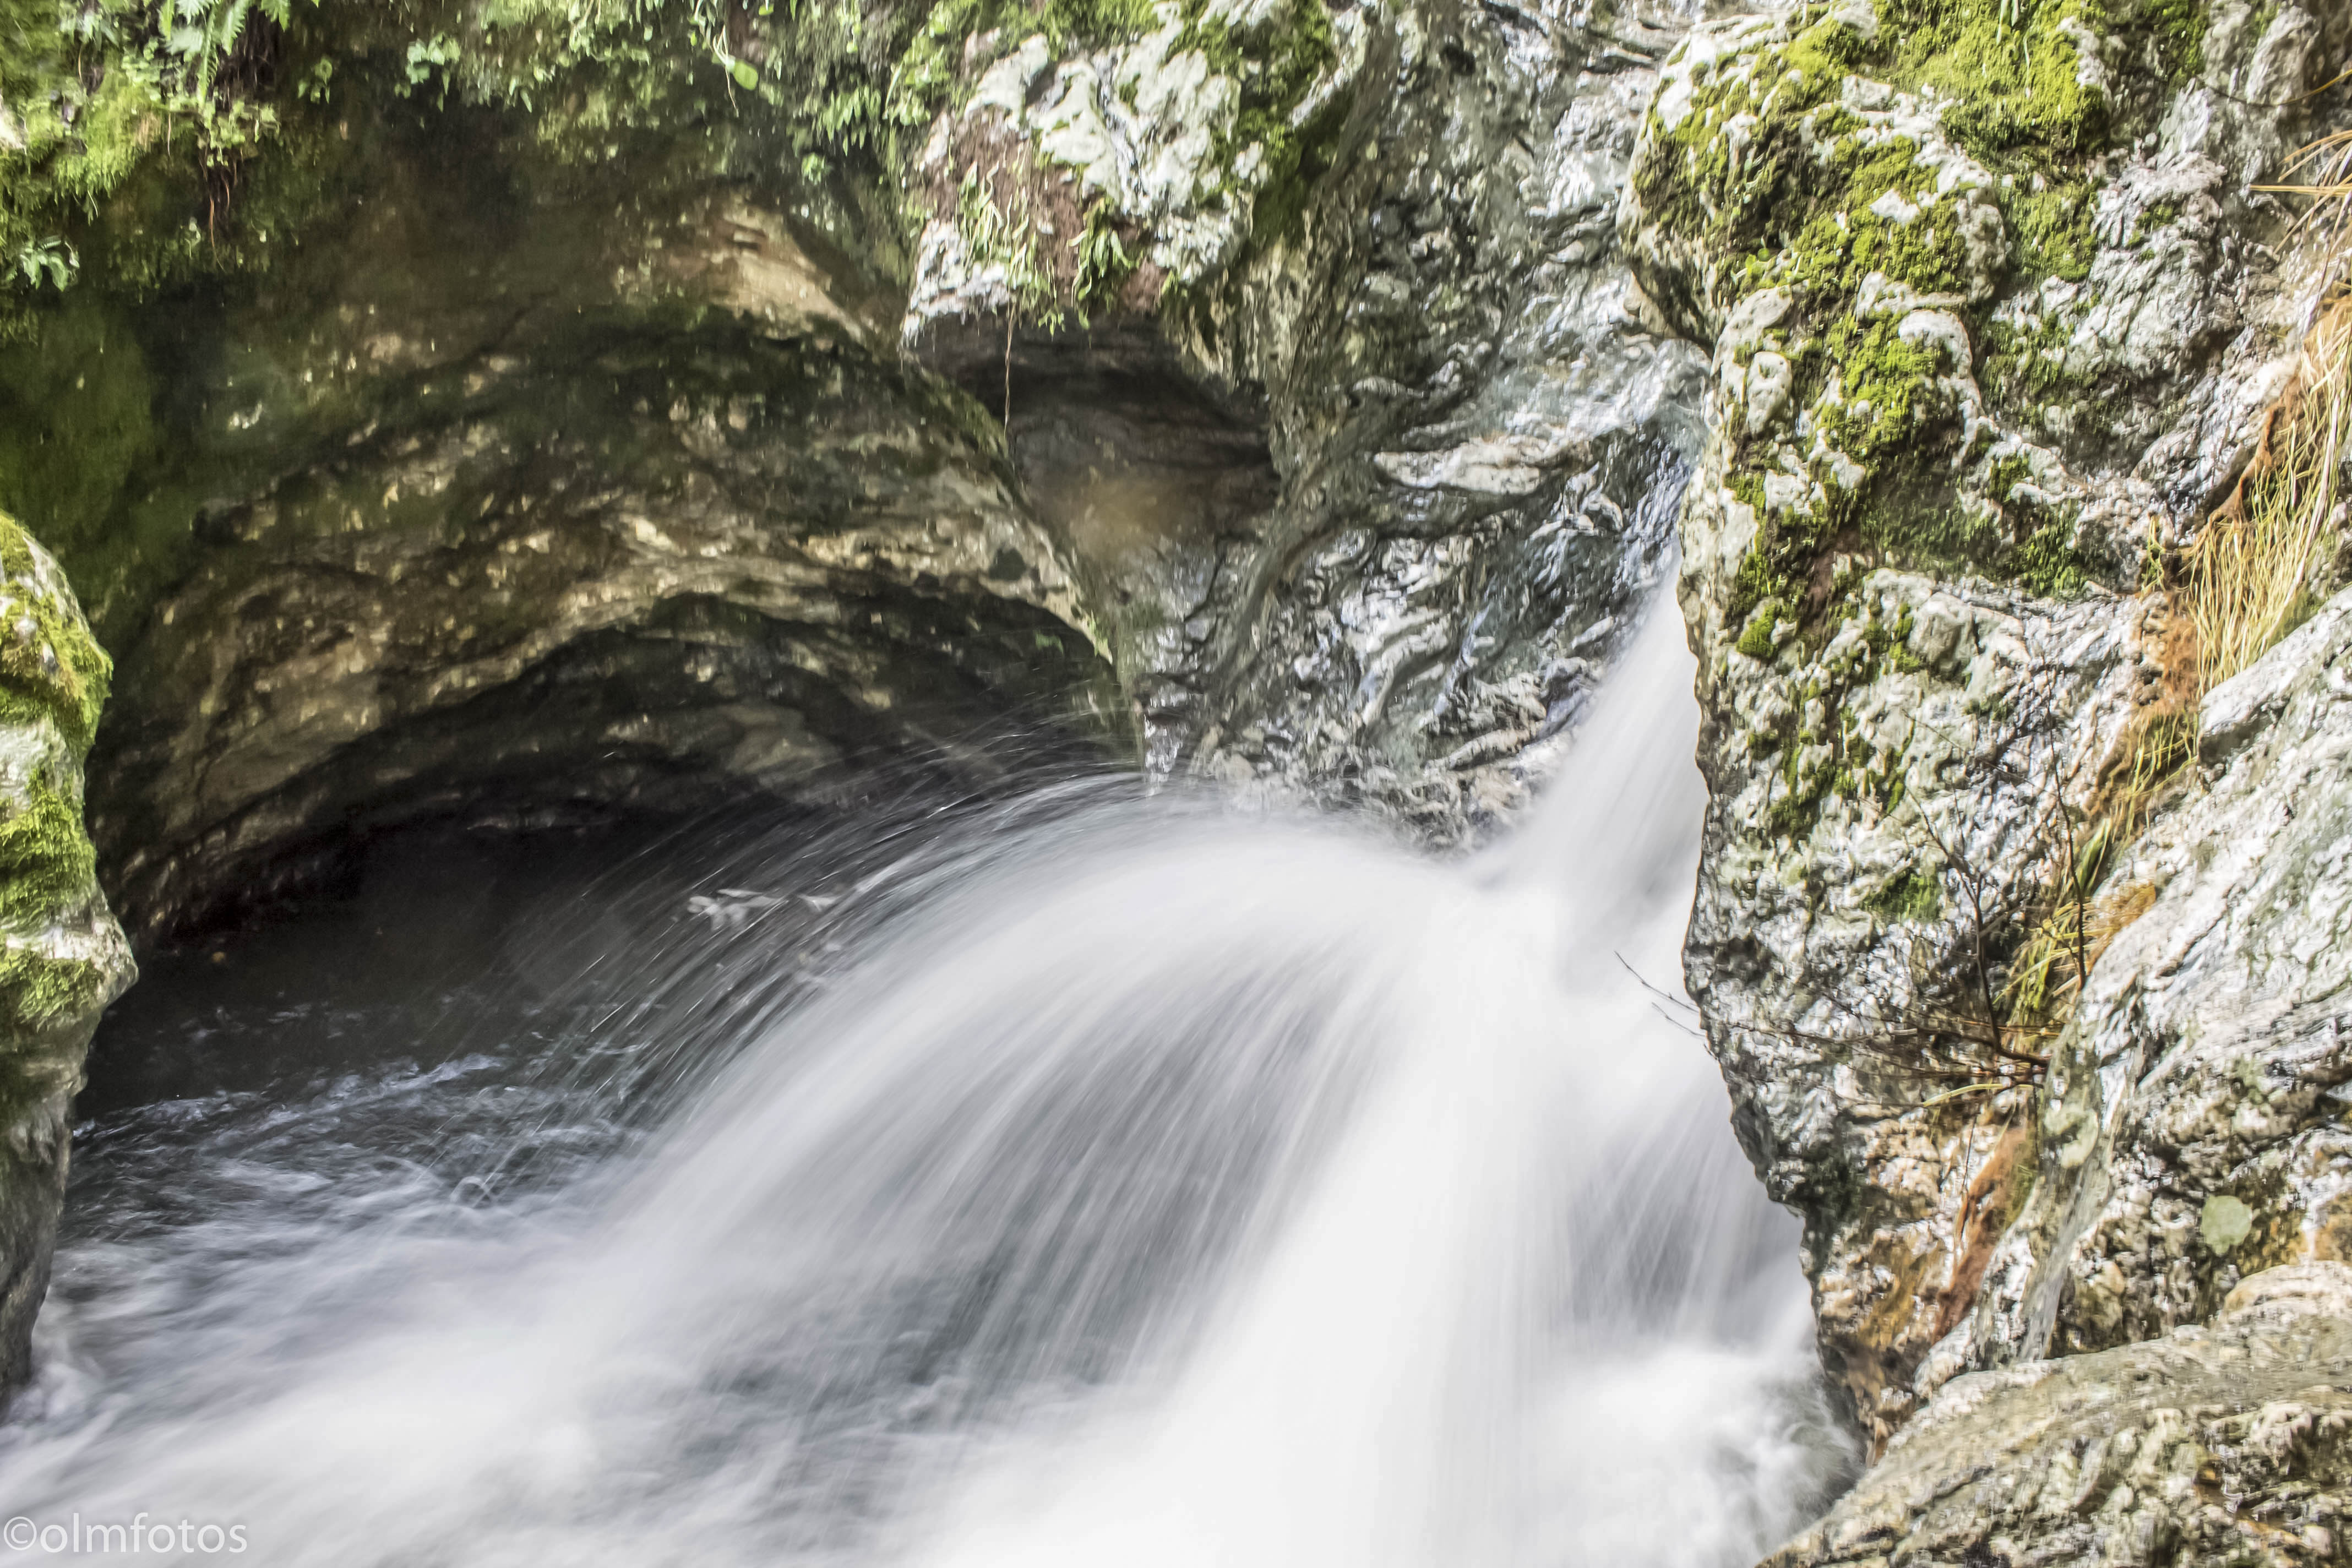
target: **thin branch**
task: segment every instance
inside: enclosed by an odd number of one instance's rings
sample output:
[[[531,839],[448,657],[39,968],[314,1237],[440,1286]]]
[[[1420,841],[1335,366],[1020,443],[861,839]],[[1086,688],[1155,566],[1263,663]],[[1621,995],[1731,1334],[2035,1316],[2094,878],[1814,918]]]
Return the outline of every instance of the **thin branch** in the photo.
[[[1665,991],[1647,980],[1626,960],[1622,952],[1612,951],[1612,954],[1620,963],[1643,987],[1666,1002],[1693,1014],[1697,1014],[1700,1010],[1686,996]]]

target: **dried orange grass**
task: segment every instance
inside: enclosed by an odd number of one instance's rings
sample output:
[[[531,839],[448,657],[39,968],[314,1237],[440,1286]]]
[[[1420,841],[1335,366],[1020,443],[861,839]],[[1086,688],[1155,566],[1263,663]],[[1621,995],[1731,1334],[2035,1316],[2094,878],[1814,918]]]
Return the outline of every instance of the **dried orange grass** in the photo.
[[[2346,294],[2326,310],[2307,337],[2294,377],[2272,413],[2252,464],[2227,503],[2215,513],[2190,557],[2186,605],[2197,635],[2200,682],[2207,689],[2245,668],[2295,626],[2309,611],[2317,572],[2329,563],[2329,547],[2338,531],[2339,477],[2352,435],[2352,294]]]
[[[2198,697],[2253,662],[2308,615],[2331,546],[2345,530],[2338,493],[2343,463],[2352,447],[2352,289],[2327,306],[2307,337],[2288,385],[2270,408],[2254,458],[2191,552],[2187,580],[2171,596],[2165,698],[2126,737],[2123,758],[2108,769],[2092,806],[2084,841],[2068,840],[2069,860],[2013,968],[2002,998],[2016,1016],[2055,1019],[2071,1011],[2090,965],[2156,899],[2154,889],[2137,883],[2095,897],[2117,848],[2137,839],[2196,752]],[[2301,182],[2257,187],[2311,199],[2300,224],[2316,226],[2340,275],[2352,261],[2352,132],[2344,131],[2304,147],[2284,173]]]

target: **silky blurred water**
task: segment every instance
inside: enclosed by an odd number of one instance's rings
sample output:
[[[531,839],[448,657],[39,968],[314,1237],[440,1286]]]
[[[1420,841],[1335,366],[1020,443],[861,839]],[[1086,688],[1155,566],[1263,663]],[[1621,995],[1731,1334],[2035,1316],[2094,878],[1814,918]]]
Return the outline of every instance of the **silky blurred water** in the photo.
[[[719,823],[637,840],[412,837],[378,846],[358,886],[263,933],[156,963],[101,1032],[36,1377],[0,1428],[0,1503],[30,1518],[241,1523],[252,1560],[299,1564],[841,1563],[1494,1568],[1748,1563],[1817,1510],[1853,1464],[1822,1405],[1791,1220],[1765,1202],[1729,1134],[1723,1092],[1674,985],[1700,822],[1689,666],[1669,606],[1624,658],[1532,824],[1479,861],[1435,864],[1363,825],[1269,813],[1117,779],[1063,780],[999,802],[896,801],[817,826]]]

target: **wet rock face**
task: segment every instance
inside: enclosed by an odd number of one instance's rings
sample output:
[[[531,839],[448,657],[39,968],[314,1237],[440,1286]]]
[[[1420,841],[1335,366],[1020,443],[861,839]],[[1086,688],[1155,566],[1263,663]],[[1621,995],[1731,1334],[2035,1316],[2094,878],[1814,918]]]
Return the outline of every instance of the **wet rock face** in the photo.
[[[1793,636],[1769,670],[1733,650],[1701,682],[1709,721],[1701,746],[1710,786],[1706,853],[1686,950],[1686,974],[1735,1096],[1735,1121],[1772,1192],[1803,1214],[1825,1364],[1881,1436],[1900,1423],[1920,1359],[1960,1323],[1987,1251],[2034,1181],[2027,1066],[1940,1033],[2000,1008],[2005,976],[1982,977],[1975,967],[1978,909],[2014,908],[2033,897],[2050,849],[2047,789],[2086,756],[2108,752],[2131,711],[2142,664],[2132,621],[2113,599],[2055,606],[1992,586],[1877,569],[1850,588],[1853,612],[1816,650]],[[1805,773],[1790,776],[1795,763],[1838,777],[1814,815],[1804,810]],[[2006,1043],[2029,1053],[2041,1047],[2031,1036]]]
[[[2246,184],[2337,112],[2244,83],[2316,85],[2351,41],[2343,20],[2215,8],[2193,60],[2144,12],[2038,16],[2029,58],[2075,66],[2036,75],[1968,58],[2016,37],[1913,26],[1864,5],[1708,22],[1666,66],[1626,188],[1624,242],[1650,297],[1710,353],[1706,446],[1682,513],[1682,604],[1698,653],[1711,809],[1686,969],[1734,1095],[1741,1134],[1772,1191],[1804,1214],[1825,1363],[1881,1444],[1946,1380],[1967,1368],[2116,1342],[2211,1310],[2232,1278],[2200,1260],[2193,1310],[2153,1310],[2198,1226],[2178,1207],[2080,1266],[2134,1303],[2100,1333],[2069,1328],[2051,1258],[2077,1246],[2076,1187],[2107,1169],[2089,1140],[2168,1047],[2110,1062],[2103,1096],[2056,1039],[2073,956],[2027,975],[2049,889],[2164,738],[2185,727],[2180,627],[2141,585],[2196,530],[2249,451],[2328,267]],[[2083,963],[2118,921],[2161,943],[2183,935],[2108,861]],[[2052,1092],[2098,1105],[2050,1111]]]
[[[139,678],[117,721],[95,821],[130,910],[151,923],[253,875],[287,850],[432,811],[518,822],[620,812],[694,810],[740,794],[793,798],[835,787],[849,768],[966,744],[991,716],[1055,721],[1095,665],[1060,560],[978,441],[944,420],[908,417],[926,400],[903,376],[856,353],[764,342],[725,328],[683,340],[500,353],[503,366],[429,429],[370,438],[206,514],[216,544],[193,576],[163,597],[124,667]]]
[[[877,763],[913,762],[977,782],[1034,745],[1118,752],[1126,724],[1059,546],[1024,503],[986,416],[953,389],[896,358],[889,302],[849,260],[743,184],[692,182],[616,216],[598,191],[514,154],[452,138],[390,149],[356,184],[344,233],[317,234],[251,292],[121,311],[87,329],[147,367],[152,421],[140,461],[79,540],[123,678],[94,776],[93,826],[125,915],[141,930],[170,929],[268,892],[370,833],[423,816],[511,827],[695,811],[740,799],[821,802]]]
[[[1396,11],[1299,3],[1163,9],[1118,42],[982,31],[933,62],[953,78],[900,171],[914,220],[903,232],[871,166],[782,156],[744,121],[677,120],[667,100],[587,143],[572,105],[536,142],[527,115],[335,98],[340,130],[303,111],[307,185],[273,251],[263,195],[240,209],[236,278],[161,300],[84,282],[34,352],[0,369],[10,426],[47,432],[0,452],[0,491],[34,497],[124,659],[128,701],[107,735],[97,824],[131,919],[148,931],[200,919],[225,889],[266,891],[343,837],[423,811],[519,822],[690,805],[747,791],[800,799],[843,763],[1040,716],[1118,750],[1139,725],[1151,766],[1375,804],[1443,843],[1469,838],[1521,802],[1654,574],[1700,431],[1691,414],[1699,360],[1629,292],[1612,216],[1656,64],[1689,21],[1680,5],[1509,11],[1436,0]]]
[[[58,563],[4,514],[0,514],[0,1388],[20,1384],[29,1370],[31,1330],[48,1282],[51,1254],[66,1184],[70,1107],[91,1035],[104,1008],[135,977],[130,950],[97,882],[91,847],[83,828],[83,761],[107,694],[110,668]]]
[[[1951,1382],[1890,1446],[1885,1459],[1832,1513],[1768,1560],[1770,1568],[1835,1564],[1947,1563],[2294,1564],[2343,1560],[2346,1492],[2352,1481],[2352,1268],[2331,1262],[2286,1267],[2253,1276],[2231,1293],[2210,1326],[2179,1327],[2165,1338],[2093,1354],[1969,1374]]]
[[[2207,694],[2201,716],[2203,791],[2148,833],[2115,873],[2116,896],[2143,909],[2094,967],[2073,1035],[2053,1073],[2040,1131],[2058,1182],[2027,1218],[2046,1227],[2036,1269],[2020,1268],[1982,1309],[1987,1330],[2061,1351],[2097,1349],[2203,1320],[2250,1274],[2304,1259],[2352,1259],[2352,1142],[2340,1123],[2344,1086],[2352,1080],[2347,861],[2352,853],[2352,592],[2347,590],[2251,668]]]
[[[1353,799],[1396,814],[1438,843],[1471,838],[1523,802],[1552,737],[1573,717],[1669,542],[1672,509],[1700,433],[1691,416],[1698,362],[1643,313],[1617,252],[1612,208],[1656,64],[1689,20],[1674,6],[1512,11],[1425,3],[1391,12],[1333,10],[1329,47],[1295,84],[1308,131],[1278,181],[1233,136],[1189,133],[1175,100],[1157,121],[1113,126],[1104,147],[1154,150],[1132,191],[1061,132],[1070,96],[1128,68],[1003,55],[1029,83],[1022,94],[980,95],[932,143],[940,188],[997,187],[1008,165],[1038,184],[1029,201],[1110,216],[1162,303],[1147,324],[1129,300],[1103,299],[1089,328],[1006,320],[1008,270],[973,267],[965,239],[921,251],[908,342],[993,407],[1010,382],[1013,453],[1029,495],[1063,515],[1126,684],[1140,703],[1155,769],[1191,769],[1283,795]],[[1236,102],[1302,47],[1272,14],[1243,37]],[[1234,231],[1223,216],[1236,191],[1251,195],[1250,224]],[[1157,383],[1160,411],[1122,393]],[[1155,69],[1188,68],[1171,40]],[[1141,91],[1113,120],[1159,100]]]
[[[1149,722],[1150,765],[1164,775],[1179,769],[1200,721],[1200,651],[1218,624],[1209,594],[1222,555],[1251,545],[1282,489],[1268,447],[1264,399],[1226,394],[1196,379],[1153,322],[1128,320],[1089,332],[1004,337],[1001,321],[984,319],[937,326],[926,336],[925,357],[1002,419],[1022,495],[1068,551],[1076,582],[1103,630],[1124,691]]]

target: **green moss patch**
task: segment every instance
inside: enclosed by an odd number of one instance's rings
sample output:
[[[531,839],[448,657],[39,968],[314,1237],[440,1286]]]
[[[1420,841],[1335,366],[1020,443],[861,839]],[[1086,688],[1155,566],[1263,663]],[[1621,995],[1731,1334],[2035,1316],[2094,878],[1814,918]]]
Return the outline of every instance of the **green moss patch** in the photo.
[[[1245,37],[1209,15],[1205,0],[1183,0],[1185,22],[1177,47],[1199,49],[1214,70],[1239,85],[1242,103],[1233,126],[1220,137],[1212,157],[1220,167],[1230,169],[1245,148],[1255,146],[1264,161],[1263,174],[1254,195],[1254,225],[1262,238],[1293,237],[1302,217],[1307,191],[1328,166],[1345,108],[1337,99],[1301,124],[1297,116],[1317,80],[1332,67],[1337,58],[1330,18],[1322,0],[1286,0],[1274,20],[1257,36]]]
[[[71,1018],[85,1017],[100,1006],[107,994],[107,977],[99,965],[87,960],[52,958],[30,948],[0,944],[0,1026],[14,1031],[47,1029]]]
[[[20,783],[24,794],[0,804],[7,814],[0,822],[0,1030],[38,1029],[92,1011],[100,1002],[108,977],[90,961],[54,958],[26,941],[97,897],[94,852],[83,823],[78,777],[37,766]],[[0,594],[0,723],[19,725],[53,721],[71,756],[56,760],[60,769],[76,764],[86,754],[107,693],[111,664],[92,638],[53,566],[37,561],[30,542],[14,521],[0,513],[0,567],[7,576]]]
[[[6,572],[5,588],[0,588],[0,720],[18,721],[43,715],[53,718],[78,758],[87,752],[110,689],[112,663],[92,637],[81,615],[54,574],[37,572],[27,538],[13,520],[0,513],[0,566]],[[0,913],[5,913],[5,892],[0,892]]]
[[[1998,300],[2051,279],[2081,281],[2095,250],[2086,165],[2134,128],[2099,85],[2109,64],[2084,60],[2077,40],[2107,37],[2116,58],[2157,60],[2166,71],[2193,68],[2201,7],[2155,8],[2104,0],[1887,0],[1874,15],[1805,7],[1727,56],[1700,64],[1652,117],[1633,177],[1652,252],[1666,259],[1661,298],[1699,318],[1722,321],[1739,302],[1771,289],[1787,298],[1767,337],[1727,343],[1735,369],[1768,347],[1783,360],[1782,416],[1752,431],[1735,415],[1726,432],[1727,489],[1757,513],[1758,539],[1727,595],[1731,625],[1772,598],[1813,617],[1825,607],[1818,562],[1832,547],[1919,569],[1972,571],[2056,597],[2082,592],[2105,568],[2079,549],[2074,518],[2053,515],[1990,459],[2004,411],[2037,430],[2048,407],[2064,429],[2097,430],[2097,386],[2070,367],[2063,327],[2033,314],[1996,315]]]
[[[1937,878],[1909,868],[1864,900],[1864,907],[1886,920],[1917,923],[1933,921],[1941,914],[1944,895]]]

